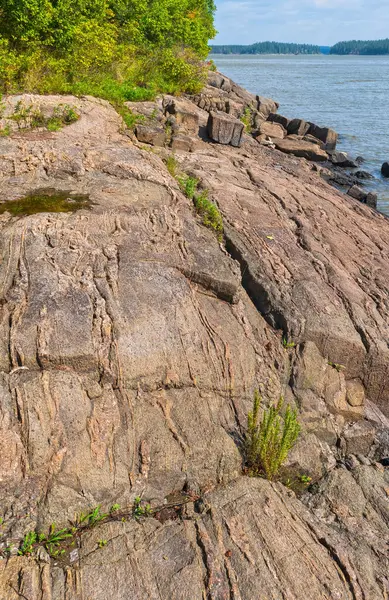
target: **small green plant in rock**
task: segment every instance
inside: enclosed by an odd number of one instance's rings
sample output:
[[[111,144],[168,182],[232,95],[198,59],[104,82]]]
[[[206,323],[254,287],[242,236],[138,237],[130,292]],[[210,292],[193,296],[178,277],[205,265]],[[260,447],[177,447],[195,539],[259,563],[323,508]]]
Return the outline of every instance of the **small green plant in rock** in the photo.
[[[207,190],[203,190],[202,192],[194,197],[194,203],[197,213],[202,217],[202,221],[205,226],[213,230],[218,234],[219,238],[223,237],[222,236],[223,230],[223,222],[221,214],[218,208],[214,203],[209,200]]]
[[[6,127],[0,128],[0,137],[8,137],[10,135],[11,131],[9,124],[4,126]]]
[[[151,505],[147,503],[143,503],[142,499],[140,496],[136,496],[134,500],[133,511],[133,517],[137,520],[138,520],[143,517],[151,516],[152,512]]]
[[[312,482],[312,478],[309,476],[305,474],[301,474],[299,478],[302,484],[303,483],[304,485],[308,485]]]
[[[240,119],[242,123],[243,123],[245,127],[245,132],[250,133],[252,129],[252,111],[249,106],[244,109],[244,110],[243,114]]]
[[[336,363],[334,363],[330,361],[328,361],[328,365],[330,366],[339,372],[341,372],[347,368],[344,365]]]
[[[178,181],[185,196],[191,200],[193,200],[196,191],[199,183],[198,179],[194,178],[190,176],[186,175],[187,176],[179,177]]]
[[[292,341],[288,341],[288,339],[287,337],[283,337],[282,344],[285,349],[291,349],[296,347],[296,343],[295,343]]]
[[[292,410],[288,404],[282,418],[283,399],[281,398],[278,403],[264,410],[261,422],[259,422],[260,397],[257,390],[254,396],[253,409],[248,416],[248,428],[246,436],[246,455],[249,474],[263,476],[270,480],[275,478],[297,439],[300,431],[300,426],[297,419],[297,410]]]
[[[35,544],[39,541],[37,533],[35,531],[31,531],[25,534],[25,535],[18,551],[18,555],[25,556],[32,554]]]
[[[85,527],[93,527],[98,523],[105,520],[109,515],[109,513],[105,513],[101,512],[101,505],[99,505],[88,513],[81,513],[78,521],[79,525],[83,525]]]
[[[98,541],[98,547],[101,548],[105,547],[108,543],[108,541],[106,539],[102,539]]]
[[[176,178],[177,177],[178,169],[178,164],[177,160],[173,154],[172,154],[167,157],[166,162],[166,164],[165,162],[168,171],[172,177]]]

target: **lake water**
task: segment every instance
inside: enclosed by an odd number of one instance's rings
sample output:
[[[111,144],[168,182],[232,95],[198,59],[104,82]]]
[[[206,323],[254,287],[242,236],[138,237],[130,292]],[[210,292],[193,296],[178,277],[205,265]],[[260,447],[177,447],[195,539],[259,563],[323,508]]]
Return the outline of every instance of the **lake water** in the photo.
[[[226,75],[251,92],[273,98],[280,104],[279,113],[291,118],[300,118],[333,128],[341,135],[337,148],[348,152],[352,157],[363,156],[366,161],[361,168],[369,171],[377,178],[366,186],[379,194],[379,209],[389,215],[389,181],[381,177],[380,170],[382,163],[389,160],[389,56],[293,56],[262,55],[258,56],[230,55],[211,55],[219,70]]]

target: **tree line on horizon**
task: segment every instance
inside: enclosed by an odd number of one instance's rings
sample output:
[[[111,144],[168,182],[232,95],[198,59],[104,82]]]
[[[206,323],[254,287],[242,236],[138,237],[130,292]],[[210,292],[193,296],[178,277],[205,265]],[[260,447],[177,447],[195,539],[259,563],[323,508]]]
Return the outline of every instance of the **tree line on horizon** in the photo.
[[[331,54],[344,55],[384,55],[389,54],[389,39],[382,39],[380,40],[360,41],[356,40],[339,42],[332,47],[330,51]]]
[[[211,50],[212,54],[247,54],[251,55],[264,54],[317,54],[356,55],[382,55],[389,54],[389,39],[382,40],[362,41],[357,40],[340,42],[331,47],[323,47],[315,45],[290,43],[268,42],[261,42],[248,45],[215,45],[211,46]]]
[[[211,52],[214,54],[291,54],[320,54],[320,47],[318,46],[307,44],[286,43],[270,41],[268,42],[260,42],[249,45],[215,45],[211,46]]]

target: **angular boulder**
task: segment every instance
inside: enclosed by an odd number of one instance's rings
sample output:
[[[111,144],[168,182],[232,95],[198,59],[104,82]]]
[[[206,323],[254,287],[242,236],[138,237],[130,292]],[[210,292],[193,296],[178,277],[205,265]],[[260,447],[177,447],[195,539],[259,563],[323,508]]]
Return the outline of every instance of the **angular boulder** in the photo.
[[[173,136],[170,146],[173,151],[184,152],[193,152],[196,146],[196,140],[191,137],[187,135],[178,134]]]
[[[212,141],[225,145],[231,145],[235,147],[240,147],[242,142],[242,138],[244,130],[244,124],[239,120],[225,113],[219,111],[217,112],[211,112],[209,116],[207,128],[208,134]]]
[[[146,125],[138,125],[135,132],[137,137],[138,141],[155,146],[163,147],[165,143],[166,139],[166,134],[165,130],[161,127],[150,126]]]
[[[303,136],[307,134],[310,128],[310,124],[305,121],[301,119],[294,119],[290,121],[290,122],[287,129],[289,135],[299,135]]]
[[[372,208],[377,208],[378,195],[372,192],[367,193],[356,185],[354,185],[348,190],[348,195],[357,200],[361,202],[366,204]]]
[[[271,113],[268,118],[269,123],[270,122],[278,123],[281,125],[287,130],[291,120],[284,116],[277,113]]]
[[[272,99],[267,98],[257,95],[256,99],[257,103],[257,109],[261,116],[263,116],[264,120],[267,120],[270,114],[276,113],[277,109],[278,111],[279,104]]]
[[[314,136],[325,144],[326,151],[335,150],[338,139],[338,135],[333,129],[326,127],[321,127],[313,123],[309,123],[310,126],[308,132],[309,134]]]
[[[167,97],[164,103],[165,114],[174,116],[176,124],[180,129],[184,129],[189,133],[198,133],[199,127],[199,115],[196,108],[193,103],[184,99],[172,99],[171,97]]]
[[[298,157],[302,157],[315,162],[324,162],[328,160],[328,154],[317,145],[298,139],[291,139],[288,137],[282,140],[278,139],[273,139],[277,149],[287,154],[292,154]]]
[[[389,178],[389,162],[384,162],[381,168],[381,173],[383,177],[388,178]]]
[[[260,125],[259,132],[261,134],[267,135],[271,138],[275,138],[284,139],[286,135],[286,131],[283,126],[277,123],[273,123],[268,121],[265,121]]]
[[[336,166],[344,168],[357,168],[358,164],[354,161],[348,157],[347,153],[343,152],[331,152],[330,159],[332,163]]]

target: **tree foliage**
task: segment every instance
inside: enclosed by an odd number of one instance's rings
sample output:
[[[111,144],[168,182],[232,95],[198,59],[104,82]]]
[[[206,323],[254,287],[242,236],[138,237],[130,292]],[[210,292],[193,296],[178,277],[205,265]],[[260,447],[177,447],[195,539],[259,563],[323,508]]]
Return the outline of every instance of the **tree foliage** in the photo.
[[[331,48],[330,53],[340,55],[385,55],[389,54],[389,39],[380,39],[382,40],[366,41],[356,41],[358,40],[340,42],[336,44]]]
[[[128,95],[131,87],[135,89],[139,87],[155,91],[190,91],[199,86],[202,74],[200,61],[206,58],[209,51],[208,40],[216,35],[213,23],[215,7],[213,0],[1,0],[0,13],[0,87],[3,91],[22,90],[43,92],[52,91],[64,92],[90,87],[100,88],[107,96],[114,87],[119,96],[124,88]]]

